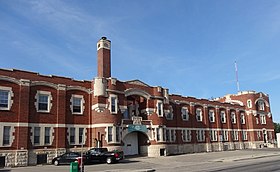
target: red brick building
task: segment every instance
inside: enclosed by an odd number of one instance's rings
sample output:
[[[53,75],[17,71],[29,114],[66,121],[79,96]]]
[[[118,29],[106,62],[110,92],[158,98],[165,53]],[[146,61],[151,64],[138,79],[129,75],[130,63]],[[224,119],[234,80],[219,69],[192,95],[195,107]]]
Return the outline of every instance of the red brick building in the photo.
[[[98,68],[97,76],[91,81],[80,81],[58,76],[45,76],[37,73],[12,69],[13,70],[0,69],[0,154],[5,166],[23,166],[44,163],[50,163],[53,157],[67,151],[79,151],[93,147],[102,146],[111,149],[122,149],[126,155],[133,155],[138,154],[150,156],[157,156],[186,153],[232,150],[237,149],[259,148],[265,146],[274,146],[274,130],[268,95],[251,91],[240,92],[235,95],[228,95],[214,100],[200,99],[170,94],[167,88],[150,86],[139,80],[121,81],[111,77],[111,42],[104,37],[97,42],[97,56]]]

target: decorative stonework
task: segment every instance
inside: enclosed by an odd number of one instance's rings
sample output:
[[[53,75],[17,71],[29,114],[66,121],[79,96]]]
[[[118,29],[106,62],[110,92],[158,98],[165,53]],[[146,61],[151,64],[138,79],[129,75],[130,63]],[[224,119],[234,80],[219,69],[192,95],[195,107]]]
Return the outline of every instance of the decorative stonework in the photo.
[[[107,104],[102,104],[98,103],[93,105],[92,106],[92,110],[96,111],[97,112],[104,112],[105,108],[106,110]]]

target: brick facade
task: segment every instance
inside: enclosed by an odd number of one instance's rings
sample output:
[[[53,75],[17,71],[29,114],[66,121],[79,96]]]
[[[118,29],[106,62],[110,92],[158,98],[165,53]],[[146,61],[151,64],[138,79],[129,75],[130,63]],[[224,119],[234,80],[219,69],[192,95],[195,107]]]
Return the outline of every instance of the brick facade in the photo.
[[[228,95],[214,100],[200,99],[178,95],[169,94],[168,89],[159,86],[155,87],[150,86],[138,80],[127,81],[123,82],[111,77],[111,42],[104,37],[97,42],[98,76],[91,81],[79,81],[68,78],[56,76],[46,76],[27,71],[0,69],[0,91],[1,95],[0,120],[0,156],[5,156],[5,166],[22,166],[38,164],[40,155],[48,157],[46,163],[50,163],[53,157],[67,151],[84,151],[91,147],[102,146],[112,149],[122,149],[127,154],[140,154],[150,156],[156,156],[196,152],[221,151],[237,149],[260,148],[266,146],[274,146],[274,130],[268,95],[252,91],[240,92],[234,95]],[[137,139],[137,144],[130,144],[133,139]]]

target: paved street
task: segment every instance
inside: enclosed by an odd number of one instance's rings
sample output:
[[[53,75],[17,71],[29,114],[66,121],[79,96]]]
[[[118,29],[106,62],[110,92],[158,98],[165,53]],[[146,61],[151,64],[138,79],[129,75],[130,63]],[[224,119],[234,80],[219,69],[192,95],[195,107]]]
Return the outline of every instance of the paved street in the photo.
[[[243,150],[222,152],[202,153],[173,156],[154,158],[144,157],[128,158],[117,164],[107,165],[109,164],[97,164],[89,165],[85,166],[85,172],[98,171],[116,172],[119,171],[153,171],[151,170],[163,172],[176,171],[212,171],[210,172],[219,171],[230,171],[228,172],[241,171],[251,172],[260,171],[280,171],[280,149],[262,149],[260,150]],[[47,172],[51,171],[62,172],[69,172],[69,165],[63,166],[43,165],[45,166],[35,166],[6,169],[5,170],[9,170],[12,172]]]

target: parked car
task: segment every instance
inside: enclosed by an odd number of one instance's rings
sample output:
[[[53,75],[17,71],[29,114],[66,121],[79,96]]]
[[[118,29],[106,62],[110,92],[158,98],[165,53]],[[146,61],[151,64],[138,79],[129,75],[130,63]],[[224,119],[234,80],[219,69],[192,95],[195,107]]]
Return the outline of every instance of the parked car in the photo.
[[[81,157],[81,153],[77,152],[69,152],[65,153],[61,155],[56,157],[52,160],[52,164],[56,165],[65,164],[70,164],[72,162],[78,161],[78,157],[79,158]]]
[[[109,163],[107,164],[115,163],[124,158],[123,153],[123,151],[113,150],[115,151],[108,151],[108,149],[106,148],[92,148],[85,153],[86,163],[91,163],[95,161],[104,162]]]

